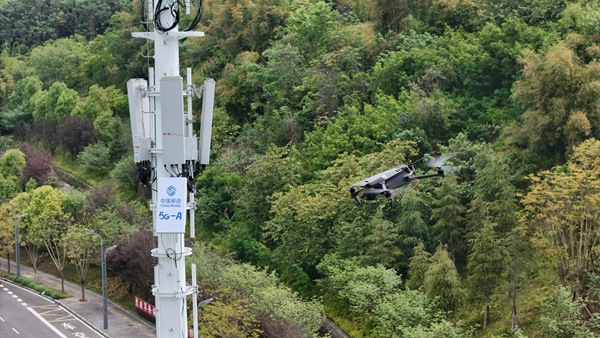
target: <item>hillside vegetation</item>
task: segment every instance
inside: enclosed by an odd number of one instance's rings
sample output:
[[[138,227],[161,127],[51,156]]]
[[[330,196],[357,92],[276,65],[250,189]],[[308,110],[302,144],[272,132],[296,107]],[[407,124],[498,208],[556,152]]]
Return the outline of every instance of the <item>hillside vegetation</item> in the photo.
[[[203,295],[217,300],[203,308],[201,335],[209,337],[305,337],[318,335],[324,313],[351,337],[590,337],[599,335],[600,297],[600,242],[600,2],[596,0],[335,0],[207,0],[198,28],[206,37],[181,40],[181,68],[192,67],[194,84],[213,77],[217,82],[211,163],[197,179],[196,238],[191,240]],[[18,214],[29,213],[21,221],[22,245],[34,265],[38,256],[51,257],[60,273],[66,264],[76,265],[82,281],[96,246],[93,236],[83,236],[76,228],[93,229],[118,248],[108,258],[114,286],[151,300],[153,238],[148,208],[149,188],[141,185],[133,162],[126,85],[129,78],[146,78],[153,44],[131,37],[131,32],[145,31],[140,1],[37,1],[33,3],[5,0],[0,2],[0,145],[5,152],[0,161],[0,198],[15,205]],[[459,167],[447,177],[425,180],[393,201],[356,204],[347,191],[352,183],[401,164],[414,163],[420,173],[428,172],[422,164],[436,155],[460,152],[449,164]],[[2,203],[0,223],[1,253],[12,253],[12,208]],[[195,101],[195,117],[199,121],[201,103]],[[184,15],[179,24],[186,26],[193,18]],[[63,180],[79,187],[65,189]]]

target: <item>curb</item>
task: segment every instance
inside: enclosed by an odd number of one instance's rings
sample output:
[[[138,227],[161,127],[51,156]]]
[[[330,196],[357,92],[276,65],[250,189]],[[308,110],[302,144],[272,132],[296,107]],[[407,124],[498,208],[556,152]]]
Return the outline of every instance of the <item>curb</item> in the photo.
[[[102,331],[86,319],[61,302],[53,299],[54,302],[62,308],[64,309],[72,315],[77,318],[84,323],[90,328],[92,329],[102,336],[107,338],[111,338],[112,337],[108,335]]]

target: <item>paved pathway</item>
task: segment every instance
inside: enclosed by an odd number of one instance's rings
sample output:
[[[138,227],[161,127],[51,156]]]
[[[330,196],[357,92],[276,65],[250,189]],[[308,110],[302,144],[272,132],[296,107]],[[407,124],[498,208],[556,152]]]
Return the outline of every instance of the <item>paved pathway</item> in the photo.
[[[81,290],[80,286],[69,282],[65,280],[65,291],[73,296],[69,298],[62,299],[56,301],[61,305],[87,323],[94,327],[106,337],[113,338],[141,338],[156,337],[155,329],[153,325],[146,320],[136,315],[131,313],[110,301],[108,303],[108,329],[104,330],[103,309],[103,299],[102,295],[86,290],[85,295],[87,301],[83,302],[79,301]],[[60,278],[38,271],[34,276],[33,269],[25,265],[21,265],[20,270],[21,276],[29,278],[59,290],[61,289],[61,282]],[[0,270],[6,271],[7,263],[5,258],[0,258]],[[15,273],[16,266],[14,261],[11,261],[11,273]]]

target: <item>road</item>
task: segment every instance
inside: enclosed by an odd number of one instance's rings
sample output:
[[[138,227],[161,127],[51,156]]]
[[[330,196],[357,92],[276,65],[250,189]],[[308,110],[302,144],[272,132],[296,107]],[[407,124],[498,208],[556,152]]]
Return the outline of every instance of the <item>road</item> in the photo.
[[[56,303],[38,294],[6,281],[0,281],[0,337],[5,338],[74,338],[101,338],[102,336]]]

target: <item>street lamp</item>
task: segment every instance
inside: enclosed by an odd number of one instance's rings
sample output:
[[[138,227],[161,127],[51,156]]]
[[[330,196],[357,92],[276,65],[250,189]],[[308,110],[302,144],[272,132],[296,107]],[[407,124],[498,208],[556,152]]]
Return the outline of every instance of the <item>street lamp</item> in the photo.
[[[103,246],[103,240],[101,236],[97,233],[86,229],[82,229],[83,232],[87,234],[94,235],[98,237],[100,241],[101,251],[100,250],[101,258],[102,282],[103,304],[103,327],[105,330],[108,329],[107,301],[106,275],[106,259],[105,252]],[[115,248],[111,247],[108,249],[112,250]]]
[[[16,210],[15,206],[11,203],[5,200],[0,200],[0,203],[4,203],[9,205],[12,207],[13,211],[13,217],[15,233],[15,249],[16,271],[16,276],[20,278],[20,254],[19,235],[19,231],[18,224],[20,219],[27,216],[27,213],[21,215],[17,217],[16,216]]]

